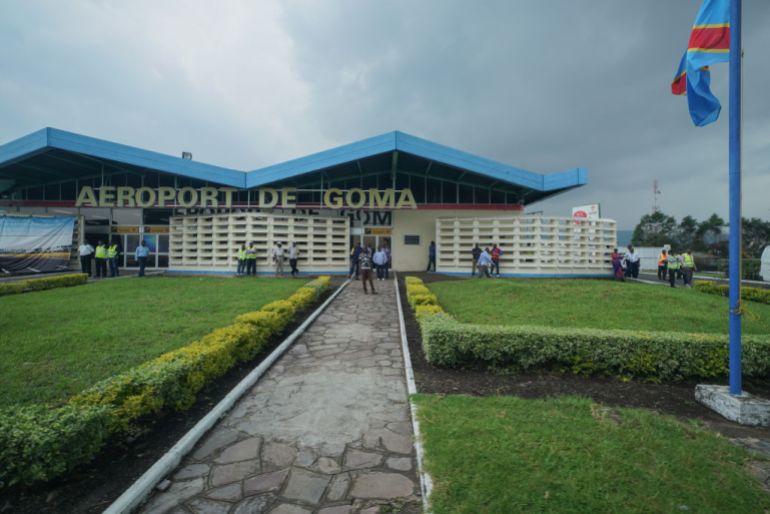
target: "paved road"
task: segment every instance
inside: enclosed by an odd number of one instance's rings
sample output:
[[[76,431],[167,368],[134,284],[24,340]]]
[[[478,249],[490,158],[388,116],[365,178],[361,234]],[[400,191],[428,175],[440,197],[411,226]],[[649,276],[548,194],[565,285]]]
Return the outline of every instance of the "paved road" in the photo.
[[[408,504],[419,512],[420,500],[409,408],[405,383],[394,288],[392,281],[376,282],[379,295],[364,295],[359,282],[352,282],[262,379],[210,433],[172,476],[172,484],[166,492],[155,494],[144,508],[144,513],[230,513],[319,514],[377,513],[384,504]]]

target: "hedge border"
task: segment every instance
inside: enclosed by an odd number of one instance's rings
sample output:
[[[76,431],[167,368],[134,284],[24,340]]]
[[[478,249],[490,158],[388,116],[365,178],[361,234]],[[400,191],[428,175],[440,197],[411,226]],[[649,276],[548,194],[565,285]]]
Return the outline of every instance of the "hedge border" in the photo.
[[[0,296],[52,289],[62,287],[70,287],[85,284],[88,278],[88,274],[77,273],[62,275],[18,280],[0,283]]]
[[[406,283],[408,296],[411,288],[415,301],[410,302],[420,325],[423,349],[427,360],[433,364],[457,368],[482,365],[492,367],[524,370],[537,369],[550,369],[588,375],[612,375],[624,378],[640,378],[652,381],[678,381],[686,379],[724,377],[728,371],[728,335],[673,332],[655,332],[547,327],[539,326],[495,326],[461,323],[442,310],[438,304],[421,304],[423,283],[415,277],[407,277],[413,279]],[[763,336],[745,336],[743,342],[743,372],[746,377],[770,376],[770,338]]]
[[[741,286],[741,297],[743,300],[766,304],[770,304],[770,289],[759,288],[755,287],[745,287]],[[694,284],[696,290],[704,293],[718,295],[725,297],[729,297],[729,285],[725,284],[721,284],[713,281],[697,280]]]
[[[295,314],[315,303],[329,287],[331,276],[322,276],[302,286],[285,300],[277,300],[265,305],[259,310],[239,315],[234,324],[217,329],[189,344],[94,384],[59,407],[37,404],[14,406],[0,409],[0,489],[19,484],[29,485],[53,479],[80,465],[90,462],[111,438],[129,435],[138,431],[147,417],[162,412],[187,410],[194,404],[198,391],[231,369],[236,363],[250,360],[262,350],[271,337],[281,332],[294,318]]]

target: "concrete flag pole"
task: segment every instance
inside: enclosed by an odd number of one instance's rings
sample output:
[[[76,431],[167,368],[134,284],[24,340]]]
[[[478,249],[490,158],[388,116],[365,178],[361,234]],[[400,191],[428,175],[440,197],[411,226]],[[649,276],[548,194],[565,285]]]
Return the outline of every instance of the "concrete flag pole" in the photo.
[[[741,245],[741,121],[742,117],[741,96],[742,37],[741,30],[742,0],[730,0],[730,47],[729,74],[730,104],[729,125],[729,221],[730,225],[729,246],[729,371],[730,394],[737,396],[742,395],[741,342]]]

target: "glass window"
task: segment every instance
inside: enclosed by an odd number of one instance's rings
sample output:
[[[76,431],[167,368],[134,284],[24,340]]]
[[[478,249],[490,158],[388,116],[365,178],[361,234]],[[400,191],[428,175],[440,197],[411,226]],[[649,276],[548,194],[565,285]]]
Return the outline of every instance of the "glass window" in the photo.
[[[157,265],[158,267],[167,268],[169,264],[168,262],[169,260],[168,255],[158,255],[157,258]]]
[[[169,219],[172,215],[173,211],[172,209],[143,209],[143,223],[146,225],[169,225]]]
[[[486,189],[476,188],[475,193],[476,193],[475,200],[475,204],[482,204],[489,203],[490,196],[490,192]]]
[[[443,197],[442,202],[445,203],[456,203],[457,199],[457,187],[455,183],[449,182],[442,182]]]
[[[472,187],[464,185],[460,185],[459,189],[460,191],[460,203],[473,203],[473,191]]]
[[[169,249],[169,236],[167,235],[158,235],[158,252],[163,253],[168,253]]]
[[[137,226],[141,224],[142,220],[142,209],[121,208],[113,209],[113,225],[120,225]]]

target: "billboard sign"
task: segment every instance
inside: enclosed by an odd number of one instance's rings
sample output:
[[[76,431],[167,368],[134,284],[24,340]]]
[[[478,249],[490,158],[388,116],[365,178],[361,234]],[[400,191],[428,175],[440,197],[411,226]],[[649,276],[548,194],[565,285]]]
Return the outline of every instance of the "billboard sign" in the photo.
[[[572,218],[577,222],[584,220],[596,220],[600,219],[600,204],[588,204],[586,205],[578,206],[572,208]]]

